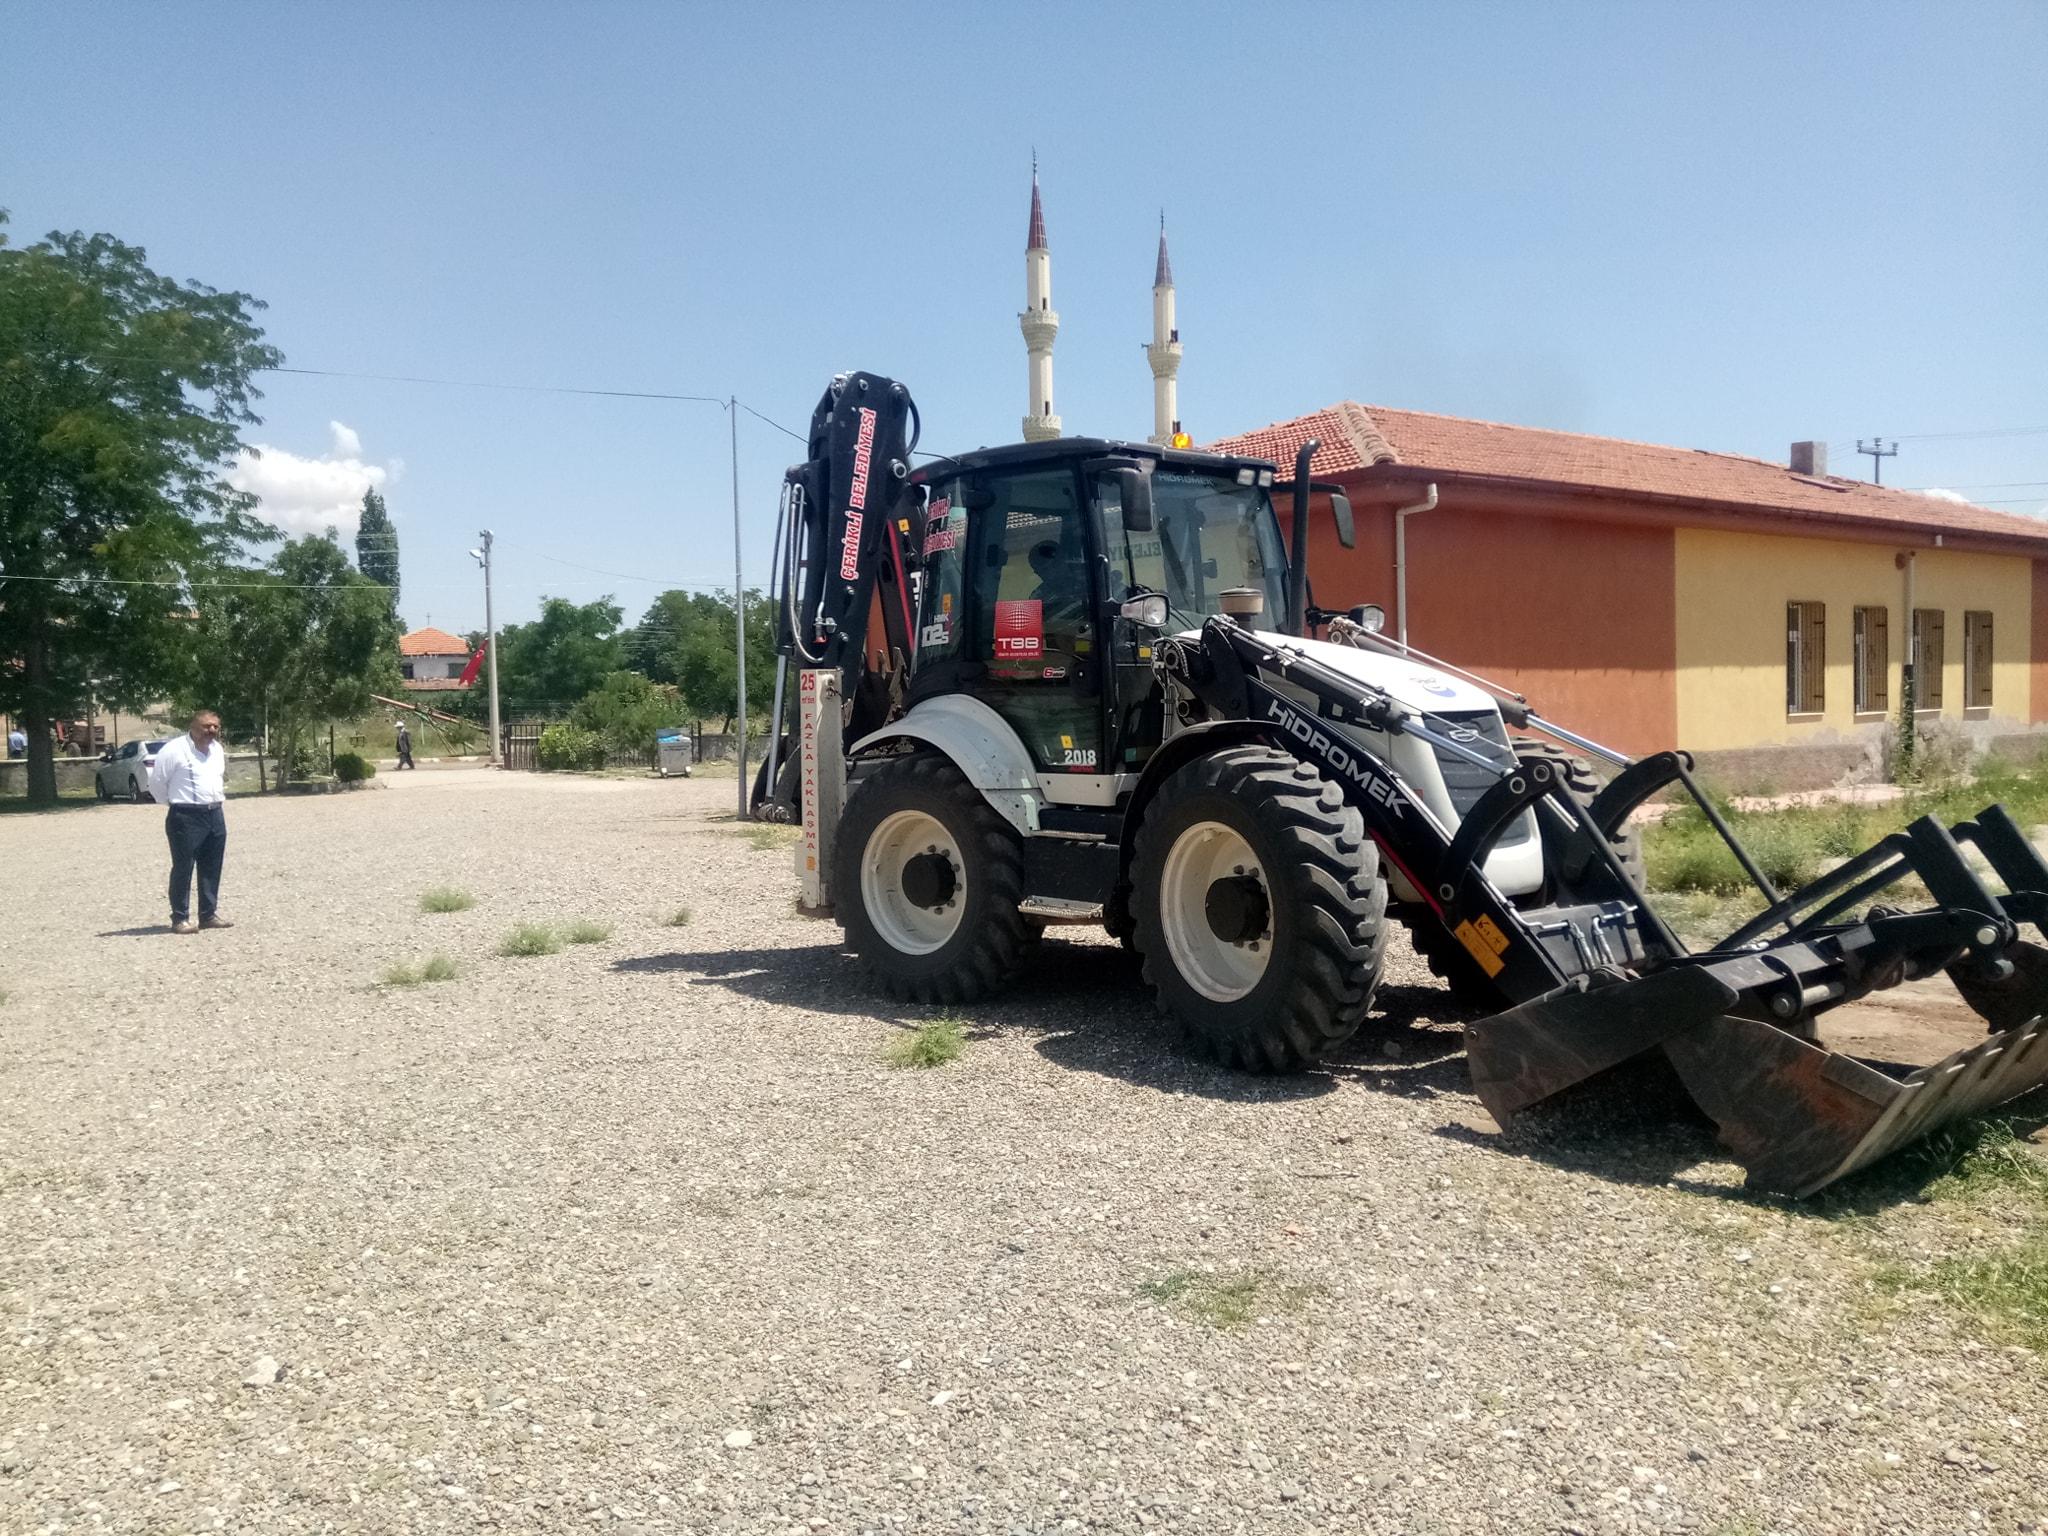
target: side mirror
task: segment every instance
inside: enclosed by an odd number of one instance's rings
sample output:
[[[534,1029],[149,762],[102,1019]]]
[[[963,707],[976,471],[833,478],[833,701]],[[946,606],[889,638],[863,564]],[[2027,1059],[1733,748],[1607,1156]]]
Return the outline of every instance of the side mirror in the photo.
[[[1356,535],[1353,514],[1347,497],[1343,491],[1334,489],[1330,492],[1332,513],[1339,541],[1346,550],[1355,548]]]
[[[1127,532],[1149,532],[1155,526],[1150,478],[1140,470],[1133,468],[1121,468],[1114,472],[1122,510],[1123,526]]]
[[[1164,629],[1169,619],[1168,600],[1163,594],[1149,593],[1128,599],[1121,604],[1118,611],[1121,618],[1139,626],[1154,629]]]

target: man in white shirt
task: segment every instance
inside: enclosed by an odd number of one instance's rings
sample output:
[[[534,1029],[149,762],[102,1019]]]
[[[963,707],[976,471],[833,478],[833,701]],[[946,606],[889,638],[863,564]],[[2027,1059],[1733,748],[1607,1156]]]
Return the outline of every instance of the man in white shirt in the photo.
[[[172,857],[169,891],[173,934],[193,934],[204,928],[226,928],[234,925],[217,911],[218,892],[226,842],[224,809],[226,753],[219,742],[221,720],[213,711],[202,710],[193,717],[188,733],[166,742],[157,754],[150,771],[151,798],[167,807],[166,830]],[[198,923],[191,921],[190,896],[196,866],[199,898]]]

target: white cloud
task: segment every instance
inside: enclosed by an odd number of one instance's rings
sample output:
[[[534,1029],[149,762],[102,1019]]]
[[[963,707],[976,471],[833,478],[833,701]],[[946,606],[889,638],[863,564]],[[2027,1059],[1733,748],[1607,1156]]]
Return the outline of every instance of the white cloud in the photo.
[[[1959,504],[1972,505],[1970,498],[1958,492],[1944,488],[1930,487],[1919,493],[1931,498]]]
[[[401,473],[402,463],[378,464],[364,460],[359,433],[339,421],[330,421],[330,450],[313,458],[267,444],[258,444],[242,452],[227,478],[231,486],[258,497],[257,515],[292,537],[337,528],[345,541],[353,538],[359,522],[363,495],[372,488],[381,490]]]

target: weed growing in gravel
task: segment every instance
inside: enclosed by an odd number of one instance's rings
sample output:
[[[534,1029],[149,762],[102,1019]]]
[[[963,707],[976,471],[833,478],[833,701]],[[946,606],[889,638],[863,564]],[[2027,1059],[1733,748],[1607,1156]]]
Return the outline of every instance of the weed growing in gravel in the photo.
[[[956,1059],[962,1052],[965,1042],[963,1022],[949,1015],[941,1015],[922,1024],[913,1032],[891,1043],[886,1054],[891,1065],[900,1069],[937,1067]]]
[[[683,927],[689,926],[692,921],[692,914],[689,908],[678,908],[666,921],[666,926]]]
[[[1889,1265],[1876,1274],[1877,1285],[1888,1290],[1929,1293],[1983,1320],[1994,1335],[2037,1350],[2048,1348],[2048,1234],[2038,1233],[2023,1244],[1983,1258],[1942,1258],[1922,1275]]]
[[[1952,1124],[1902,1150],[1882,1166],[1886,1184],[1903,1189],[1923,1189],[1929,1197],[1961,1200],[2006,1191],[2048,1202],[2048,1159],[2035,1152],[2018,1136],[2013,1119],[1996,1117]]]
[[[1171,1305],[1221,1331],[1243,1326],[1259,1315],[1299,1309],[1309,1294],[1307,1288],[1280,1284],[1268,1271],[1249,1269],[1214,1275],[1179,1267],[1137,1287],[1139,1296],[1160,1305]]]
[[[801,834],[801,829],[794,826],[778,824],[752,824],[740,830],[752,848],[759,852],[791,848]]]
[[[567,941],[572,944],[585,944],[602,942],[610,937],[613,931],[610,925],[587,919],[580,919],[571,923],[566,930]]]
[[[455,963],[444,954],[436,953],[415,964],[396,963],[386,968],[380,979],[383,985],[395,987],[406,987],[427,983],[442,982],[455,979],[459,973]]]
[[[449,913],[467,910],[475,905],[475,898],[467,891],[456,887],[442,886],[429,889],[422,894],[420,901],[421,911],[431,914]]]
[[[509,957],[531,957],[558,953],[563,942],[553,929],[543,924],[523,923],[508,932],[499,945],[498,954]]]

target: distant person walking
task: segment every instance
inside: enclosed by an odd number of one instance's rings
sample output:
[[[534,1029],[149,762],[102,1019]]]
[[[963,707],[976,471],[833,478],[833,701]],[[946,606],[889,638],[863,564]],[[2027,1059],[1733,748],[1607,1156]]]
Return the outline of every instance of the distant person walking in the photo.
[[[397,730],[396,742],[398,757],[398,768],[403,769],[412,769],[416,767],[412,755],[412,740],[407,725],[401,721]]]
[[[7,749],[9,758],[20,758],[26,755],[27,741],[25,732],[18,726],[10,727],[7,738]]]
[[[220,719],[213,711],[203,710],[193,716],[188,732],[163,744],[149,772],[150,795],[166,808],[166,831],[172,859],[169,887],[172,933],[193,934],[204,928],[227,928],[234,925],[216,910],[227,836],[224,812],[226,752],[220,744]],[[191,921],[190,897],[196,867],[198,888],[198,922]]]

